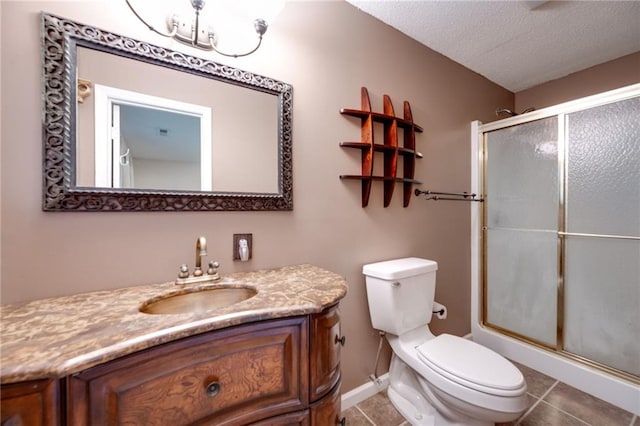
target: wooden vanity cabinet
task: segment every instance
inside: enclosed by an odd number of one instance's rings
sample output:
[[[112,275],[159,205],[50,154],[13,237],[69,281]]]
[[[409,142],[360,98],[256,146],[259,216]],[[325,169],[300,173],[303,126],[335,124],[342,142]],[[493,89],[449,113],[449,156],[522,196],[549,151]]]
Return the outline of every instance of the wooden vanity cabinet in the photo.
[[[59,387],[58,380],[37,380],[12,384],[2,385],[0,395],[0,414],[2,426],[56,426],[60,424],[59,397]]]
[[[340,334],[338,304],[318,314],[270,320],[230,327],[189,337],[150,348],[97,366],[59,380],[44,380],[2,385],[2,426],[29,425],[56,426],[62,424],[83,426],[96,425],[232,425],[277,426],[281,425],[322,426],[341,424],[340,413],[340,351],[345,339]]]

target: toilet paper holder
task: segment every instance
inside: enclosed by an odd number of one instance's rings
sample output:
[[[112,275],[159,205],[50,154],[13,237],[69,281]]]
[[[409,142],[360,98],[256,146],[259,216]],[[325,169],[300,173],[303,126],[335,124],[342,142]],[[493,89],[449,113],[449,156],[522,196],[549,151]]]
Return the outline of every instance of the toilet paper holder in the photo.
[[[447,315],[447,310],[446,306],[438,303],[434,301],[433,304],[432,309],[432,313],[435,314],[436,318],[441,319],[446,319]]]

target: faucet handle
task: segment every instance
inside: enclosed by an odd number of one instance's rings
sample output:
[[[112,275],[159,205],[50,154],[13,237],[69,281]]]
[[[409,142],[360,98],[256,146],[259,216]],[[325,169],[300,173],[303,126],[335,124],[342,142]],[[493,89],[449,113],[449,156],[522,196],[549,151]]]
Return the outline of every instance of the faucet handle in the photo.
[[[207,274],[212,281],[219,280],[220,276],[217,271],[220,265],[217,261],[210,261],[208,265]]]
[[[180,264],[178,276],[180,278],[187,278],[189,275],[189,270],[187,264],[182,264],[181,266]]]
[[[217,275],[217,269],[218,269],[220,265],[219,262],[215,261],[210,261],[208,265],[207,274],[210,275]]]

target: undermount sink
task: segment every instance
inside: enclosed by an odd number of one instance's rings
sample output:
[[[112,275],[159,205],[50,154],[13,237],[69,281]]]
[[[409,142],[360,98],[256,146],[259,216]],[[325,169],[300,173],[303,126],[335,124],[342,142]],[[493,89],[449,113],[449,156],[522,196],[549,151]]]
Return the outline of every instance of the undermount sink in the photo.
[[[251,298],[258,293],[255,289],[247,287],[218,287],[216,288],[202,289],[189,292],[170,295],[145,302],[140,308],[140,312],[151,314],[167,314],[198,313],[229,306]]]

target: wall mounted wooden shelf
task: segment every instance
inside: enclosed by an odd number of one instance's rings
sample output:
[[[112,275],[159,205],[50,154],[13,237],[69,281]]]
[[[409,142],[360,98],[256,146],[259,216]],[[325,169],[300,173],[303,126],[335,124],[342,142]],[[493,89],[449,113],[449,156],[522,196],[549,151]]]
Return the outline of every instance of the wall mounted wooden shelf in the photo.
[[[361,110],[342,108],[340,114],[361,118],[361,142],[341,142],[340,146],[350,148],[361,149],[362,166],[360,175],[341,175],[340,179],[351,179],[362,180],[362,207],[367,207],[373,181],[383,181],[384,195],[384,207],[389,206],[396,183],[403,183],[403,207],[407,207],[410,201],[413,185],[423,183],[414,179],[415,165],[415,159],[424,157],[415,150],[415,132],[423,132],[422,128],[414,123],[409,102],[404,100],[403,118],[396,117],[391,100],[388,95],[383,95],[383,113],[372,112],[369,95],[366,87],[361,87]],[[383,176],[373,175],[375,152],[381,152],[383,156]],[[383,144],[375,144],[374,139],[374,122],[383,123]],[[403,159],[403,177],[397,177],[398,157]],[[403,146],[398,146],[398,128],[403,129]]]

